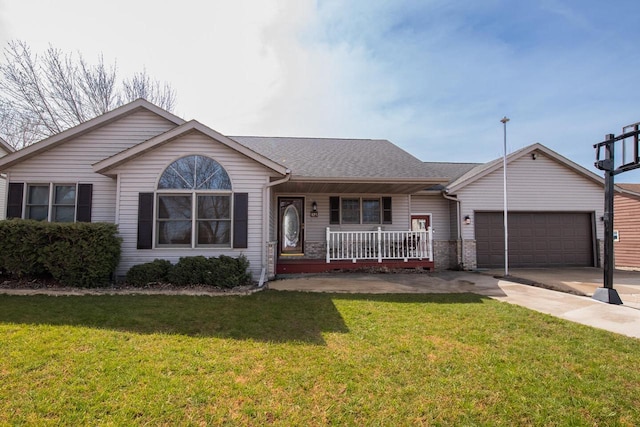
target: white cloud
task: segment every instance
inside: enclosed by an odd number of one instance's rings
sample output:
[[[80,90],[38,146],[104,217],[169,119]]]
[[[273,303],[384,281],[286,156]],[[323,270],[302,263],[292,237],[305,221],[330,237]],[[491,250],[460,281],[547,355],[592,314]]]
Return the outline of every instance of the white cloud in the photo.
[[[114,0],[102,9],[79,0],[41,1],[1,2],[0,36],[22,39],[39,51],[51,43],[66,51],[80,51],[91,61],[102,51],[107,61],[117,58],[123,76],[144,67],[153,77],[170,82],[178,93],[178,115],[196,119],[226,134],[245,134],[387,138],[424,160],[455,161],[487,161],[502,155],[502,115],[509,115],[509,145],[513,150],[538,141],[590,168],[594,157],[591,145],[610,132],[620,132],[620,126],[640,120],[640,112],[633,94],[640,71],[635,44],[640,34],[633,0],[621,0],[612,4],[589,0],[580,3],[551,0],[539,2],[412,0],[393,1],[227,0],[208,2],[186,0],[167,8],[158,2]]]

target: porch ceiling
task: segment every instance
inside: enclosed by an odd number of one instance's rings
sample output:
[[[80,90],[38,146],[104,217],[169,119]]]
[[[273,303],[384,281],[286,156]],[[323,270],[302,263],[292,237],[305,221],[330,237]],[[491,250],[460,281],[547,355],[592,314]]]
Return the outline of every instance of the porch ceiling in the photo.
[[[291,180],[275,187],[278,192],[295,193],[305,194],[310,193],[355,193],[388,194],[412,194],[426,189],[435,183],[427,181],[407,181],[385,182],[380,181],[358,182],[347,182],[327,181],[321,182],[313,181],[299,181]]]

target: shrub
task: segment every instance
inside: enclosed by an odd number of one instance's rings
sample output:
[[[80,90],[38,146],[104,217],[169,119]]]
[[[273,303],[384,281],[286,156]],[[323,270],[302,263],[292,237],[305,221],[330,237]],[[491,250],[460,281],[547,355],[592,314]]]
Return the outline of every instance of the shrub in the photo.
[[[247,284],[251,282],[251,276],[248,271],[249,263],[247,259],[242,255],[237,258],[221,255],[219,258],[214,257],[208,258],[203,256],[181,257],[179,261],[170,271],[167,278],[170,283],[181,286],[190,285],[200,285],[217,286],[225,288],[230,288]]]
[[[13,219],[0,222],[0,262],[3,269],[13,276],[19,278],[27,276],[36,277],[48,274],[65,285],[83,287],[95,287],[107,283],[110,276],[117,266],[120,256],[120,239],[117,235],[117,225],[104,223],[51,223],[28,220]]]
[[[135,286],[143,286],[152,283],[168,282],[168,276],[173,266],[170,261],[162,259],[155,259],[154,261],[147,263],[136,265],[130,268],[126,274],[126,282]]]
[[[249,263],[244,254],[237,258],[221,255],[216,259],[212,259],[214,262],[214,271],[218,278],[217,285],[224,288],[231,288],[247,284],[251,282],[251,276],[248,271]]]
[[[82,287],[95,287],[103,285],[108,282],[111,275],[119,263],[121,250],[120,246],[121,240],[117,235],[117,228],[116,224],[98,223],[86,223],[56,224],[52,223],[49,232],[50,243],[42,249],[42,263],[54,278],[68,285]]]
[[[170,283],[183,286],[200,284],[207,285],[213,285],[213,282],[209,282],[209,278],[213,279],[212,262],[207,258],[203,256],[193,256],[189,257],[181,257],[178,262],[174,266],[168,275],[168,279]]]
[[[16,278],[22,278],[26,276],[35,277],[46,275],[47,271],[41,260],[42,256],[41,252],[48,242],[45,230],[49,224],[30,220],[10,219],[11,220],[0,221],[0,266],[6,273]]]

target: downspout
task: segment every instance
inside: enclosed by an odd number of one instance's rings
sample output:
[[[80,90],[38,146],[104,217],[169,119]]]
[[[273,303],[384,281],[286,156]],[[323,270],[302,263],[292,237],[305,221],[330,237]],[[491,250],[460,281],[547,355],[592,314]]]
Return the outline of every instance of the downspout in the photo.
[[[449,196],[447,193],[448,190],[444,189],[441,194],[444,198],[448,200],[456,202],[456,210],[457,226],[456,224],[457,232],[457,242],[459,246],[457,252],[457,264],[459,267],[462,266],[462,252],[463,248],[462,248],[461,217],[461,207],[460,209],[461,201],[457,197]]]
[[[271,200],[269,192],[270,188],[277,185],[287,182],[291,179],[291,170],[287,168],[285,172],[286,176],[278,180],[266,183],[263,187],[263,230],[262,262],[262,272],[258,286],[263,287],[266,281],[265,274],[267,270],[267,253],[268,235],[270,227],[269,216],[269,211]]]

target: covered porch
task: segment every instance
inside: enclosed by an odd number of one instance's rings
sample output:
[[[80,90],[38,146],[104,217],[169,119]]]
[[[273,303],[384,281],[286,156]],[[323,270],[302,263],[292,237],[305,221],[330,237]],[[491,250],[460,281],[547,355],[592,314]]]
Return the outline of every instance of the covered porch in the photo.
[[[273,187],[273,219],[271,233],[273,247],[267,260],[272,265],[274,274],[314,273],[375,268],[434,270],[434,255],[429,212],[414,212],[411,208],[411,195],[442,181],[436,178],[397,176],[377,176],[381,169],[377,164],[375,176],[359,177],[304,177],[296,176]],[[350,168],[344,173],[352,173],[354,169]]]
[[[355,270],[368,268],[411,269],[422,269],[433,270],[434,266],[433,257],[432,232],[430,227],[424,231],[383,231],[381,227],[371,231],[334,231],[327,227],[326,234],[324,259],[292,256],[281,256],[277,259],[276,274],[315,273],[342,270]]]

